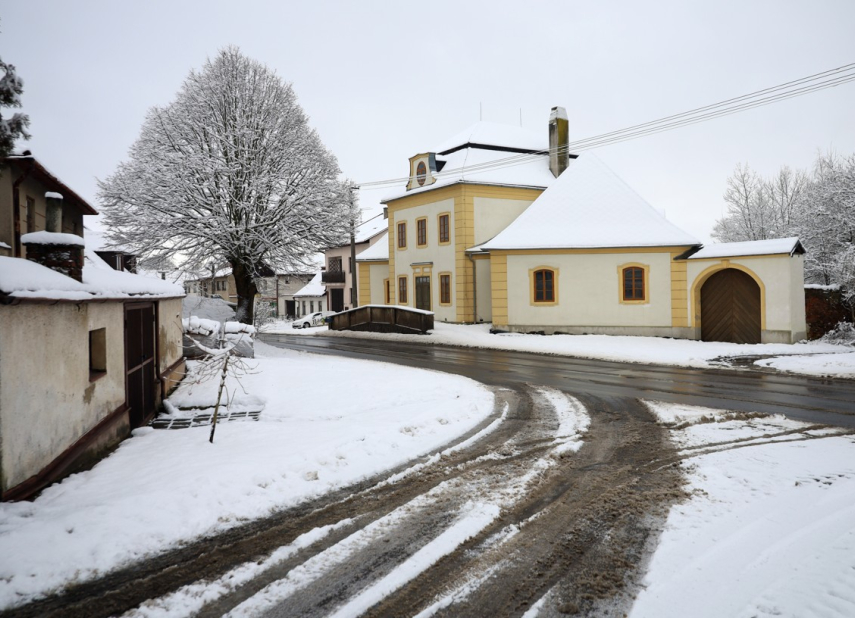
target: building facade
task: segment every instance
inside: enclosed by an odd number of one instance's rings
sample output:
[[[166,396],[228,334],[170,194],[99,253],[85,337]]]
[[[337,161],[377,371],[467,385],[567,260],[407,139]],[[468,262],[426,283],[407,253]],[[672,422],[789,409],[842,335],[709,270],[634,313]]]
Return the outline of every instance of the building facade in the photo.
[[[795,342],[805,337],[803,274],[803,249],[797,239],[705,246],[658,213],[594,155],[569,153],[567,116],[562,108],[554,108],[542,138],[515,127],[479,123],[433,150],[410,157],[408,185],[384,201],[388,210],[388,254],[359,260],[360,304],[395,304],[433,311],[437,320],[463,323],[492,322],[494,329],[518,332],[623,334],[743,342]]]

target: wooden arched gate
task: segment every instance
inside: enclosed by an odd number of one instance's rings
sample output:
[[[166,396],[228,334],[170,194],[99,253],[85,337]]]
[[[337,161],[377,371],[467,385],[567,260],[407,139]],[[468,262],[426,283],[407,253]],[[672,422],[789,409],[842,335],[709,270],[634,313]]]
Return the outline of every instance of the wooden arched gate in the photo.
[[[728,268],[712,275],[702,286],[700,297],[702,340],[741,343],[761,343],[761,294],[760,287],[748,274],[736,269]]]

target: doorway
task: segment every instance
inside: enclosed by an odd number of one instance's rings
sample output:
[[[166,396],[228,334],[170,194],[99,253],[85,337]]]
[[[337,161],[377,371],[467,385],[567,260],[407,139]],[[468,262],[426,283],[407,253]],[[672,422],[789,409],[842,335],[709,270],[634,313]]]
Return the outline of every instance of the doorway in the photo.
[[[430,276],[417,276],[415,279],[415,305],[417,309],[431,311],[431,303]]]
[[[701,315],[701,337],[703,341],[714,341],[738,343],[761,343],[761,293],[758,285],[751,276],[737,269],[728,268],[714,274],[703,284],[700,295]]]
[[[330,288],[330,295],[331,311],[340,312],[344,310],[344,288]]]
[[[125,305],[125,356],[126,378],[126,401],[129,411],[129,421],[131,429],[142,426],[155,411],[156,377],[155,346],[155,311],[153,303],[130,303]]]

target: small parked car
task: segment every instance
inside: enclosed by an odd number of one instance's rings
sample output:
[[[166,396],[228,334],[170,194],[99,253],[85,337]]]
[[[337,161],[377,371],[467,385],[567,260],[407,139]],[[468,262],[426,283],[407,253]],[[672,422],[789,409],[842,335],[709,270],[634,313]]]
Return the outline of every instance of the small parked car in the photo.
[[[292,322],[292,329],[300,329],[312,327],[323,326],[326,322],[326,318],[329,316],[335,315],[336,312],[328,311],[322,311],[309,314]]]

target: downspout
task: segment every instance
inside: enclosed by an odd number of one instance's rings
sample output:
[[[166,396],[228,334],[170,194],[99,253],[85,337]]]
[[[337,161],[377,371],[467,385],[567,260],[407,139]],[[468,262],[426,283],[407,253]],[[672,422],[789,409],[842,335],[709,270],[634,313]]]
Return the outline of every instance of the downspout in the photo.
[[[473,285],[473,324],[477,323],[477,273],[476,264],[474,258],[472,254],[468,254],[468,258],[472,264],[473,271],[472,275]]]

